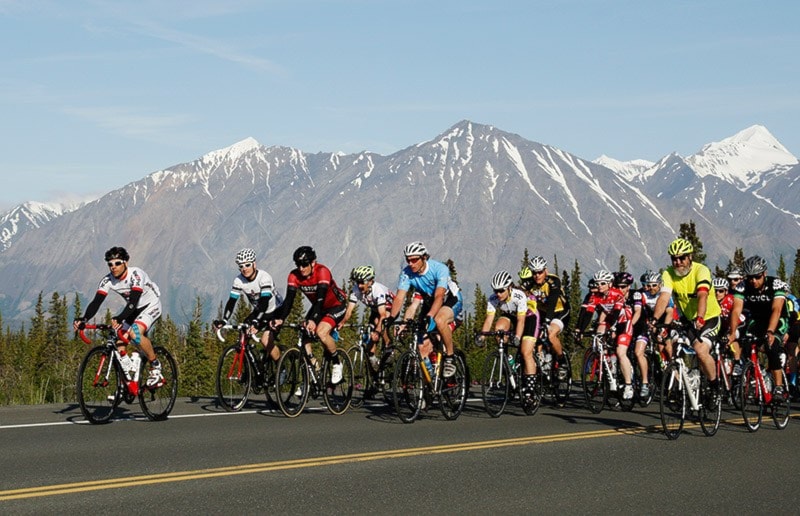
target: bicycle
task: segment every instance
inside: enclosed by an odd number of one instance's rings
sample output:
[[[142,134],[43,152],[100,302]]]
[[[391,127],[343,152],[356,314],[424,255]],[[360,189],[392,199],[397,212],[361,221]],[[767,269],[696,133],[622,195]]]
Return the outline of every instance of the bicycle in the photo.
[[[342,379],[335,384],[331,380],[334,362],[326,356],[322,360],[321,369],[316,366],[320,363],[314,356],[307,353],[304,341],[317,339],[315,335],[309,335],[304,326],[299,324],[285,324],[288,328],[296,330],[298,335],[296,344],[282,353],[277,365],[276,394],[279,408],[286,417],[296,417],[303,411],[310,397],[317,400],[321,395],[330,413],[341,416],[349,407],[352,399],[354,381],[352,364],[347,353],[340,349],[336,350],[335,357],[342,366]]]
[[[740,387],[741,412],[747,429],[751,432],[757,431],[760,427],[765,407],[769,406],[774,424],[779,430],[786,429],[790,416],[790,401],[787,386],[787,380],[784,368],[779,369],[783,379],[784,392],[780,395],[772,392],[774,384],[771,372],[767,372],[758,360],[757,349],[761,345],[767,345],[764,341],[747,332],[739,341],[744,352],[747,345],[750,349],[750,355],[743,366]]]
[[[132,365],[124,368],[122,357],[117,349],[117,342],[129,343],[123,331],[116,332],[110,325],[100,324],[85,324],[79,331],[79,336],[86,344],[91,345],[93,341],[85,334],[85,330],[98,330],[104,340],[103,344],[91,348],[84,357],[78,369],[76,391],[81,412],[90,423],[97,424],[109,422],[120,402],[133,403],[138,396],[141,408],[147,418],[152,421],[165,420],[173,408],[177,397],[178,383],[178,371],[176,363],[171,354],[162,346],[154,346],[154,351],[160,363],[163,382],[157,386],[147,386],[151,365],[148,360],[139,358],[138,352],[132,352]]]
[[[392,385],[393,402],[398,416],[403,423],[411,423],[420,417],[421,412],[436,402],[446,420],[454,420],[459,417],[465,406],[469,387],[467,383],[467,367],[461,355],[455,352],[453,359],[456,370],[455,376],[443,378],[443,347],[437,331],[425,333],[425,327],[413,320],[397,321],[387,320],[384,326],[387,330],[394,325],[401,325],[414,336],[413,343],[397,359]],[[434,348],[430,355],[431,367],[429,371],[420,353],[419,349],[426,337],[430,339]]]
[[[476,341],[482,338],[491,337],[497,337],[497,349],[488,353],[484,362],[481,381],[482,395],[485,409],[491,417],[499,417],[505,409],[509,401],[517,395],[524,413],[531,416],[536,413],[541,403],[542,395],[541,384],[537,381],[531,396],[526,398],[523,392],[524,377],[521,364],[522,358],[520,351],[519,344],[513,344],[511,340],[515,333],[504,331],[476,332]],[[515,349],[515,353],[510,352]]]
[[[269,390],[274,389],[275,364],[262,347],[258,359],[255,354],[254,345],[251,340],[260,345],[260,341],[255,334],[249,334],[250,324],[243,323],[238,325],[227,324],[217,329],[216,334],[219,342],[225,342],[224,332],[228,330],[234,330],[239,332],[237,343],[229,346],[223,350],[218,360],[216,375],[216,384],[217,398],[226,411],[236,412],[242,409],[248,401],[251,392],[259,395],[263,390],[268,404],[272,401]]]
[[[373,368],[368,359],[367,351],[372,345],[371,334],[374,330],[374,325],[359,325],[359,342],[348,349],[347,353],[353,365],[354,387],[354,393],[350,405],[355,408],[361,407],[366,399],[381,391],[386,403],[392,404],[391,387],[395,363],[400,353],[394,346],[382,346],[377,372]]]
[[[692,343],[696,338],[694,330],[674,321],[672,325],[673,347],[673,356],[663,374],[660,393],[660,414],[663,432],[671,440],[677,439],[682,432],[688,409],[698,414],[701,429],[706,436],[714,436],[719,428],[721,416],[721,399],[717,393],[711,393],[707,378],[701,373],[695,351],[692,347]],[[691,367],[686,364],[686,358],[691,359]]]
[[[741,410],[740,387],[740,381],[741,375],[733,375],[733,360],[728,345],[728,340],[727,335],[720,335],[714,342],[714,349],[713,354],[715,358],[715,365],[717,376],[720,380],[719,382],[720,392],[723,401],[727,404],[731,405],[738,410]]]
[[[585,353],[581,374],[584,396],[587,406],[592,413],[599,414],[609,402],[609,395],[613,392],[624,410],[630,410],[633,405],[633,400],[622,400],[622,387],[621,373],[615,352],[616,345],[612,332],[592,335],[592,343]]]
[[[537,347],[538,351],[533,355],[536,362],[538,390],[543,394],[551,394],[557,407],[564,407],[569,398],[573,380],[572,379],[571,360],[569,352],[562,348],[564,364],[559,364],[548,337],[548,331],[546,325],[541,327]]]

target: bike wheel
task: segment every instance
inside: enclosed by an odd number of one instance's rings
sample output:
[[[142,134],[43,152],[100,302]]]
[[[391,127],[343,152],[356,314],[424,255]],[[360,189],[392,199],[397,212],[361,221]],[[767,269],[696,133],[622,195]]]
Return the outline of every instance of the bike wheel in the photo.
[[[564,365],[558,364],[558,371],[554,371],[554,396],[556,405],[560,407],[564,407],[569,399],[572,383],[572,376],[571,359],[569,354],[566,350],[563,351]],[[562,370],[566,370],[566,376],[562,378],[558,376]]]
[[[309,382],[307,365],[299,349],[295,348],[290,348],[282,355],[277,364],[276,385],[276,394],[279,407],[282,413],[288,417],[295,417],[301,413],[307,402],[309,393]]]
[[[337,350],[334,356],[342,366],[342,376],[341,380],[335,383],[332,382],[332,374],[334,363],[332,360],[325,360],[323,378],[324,391],[323,396],[329,411],[333,414],[340,415],[344,413],[350,406],[353,393],[353,386],[354,380],[352,363],[347,353],[341,350]]]
[[[398,416],[404,423],[411,423],[419,416],[423,402],[423,380],[420,369],[420,363],[410,351],[402,352],[396,363],[392,385],[392,395],[395,409]]]
[[[508,367],[501,358],[499,351],[493,351],[485,358],[482,374],[481,387],[484,406],[488,414],[492,417],[499,417],[503,412],[509,399],[511,390],[510,383],[511,374]]]
[[[464,350],[455,347],[454,351],[454,355],[460,357],[461,360],[464,366],[464,375],[467,388],[467,393],[469,393],[470,386],[472,385],[472,381],[471,372],[469,369],[467,356]]]
[[[722,403],[721,396],[710,396],[708,392],[710,388],[707,379],[704,374],[701,379],[701,387],[700,392],[704,394],[703,399],[700,400],[701,404],[699,413],[700,417],[700,425],[703,432],[706,436],[712,436],[716,434],[720,424]]]
[[[105,423],[109,421],[122,398],[122,391],[120,381],[121,372],[114,361],[111,351],[102,345],[90,350],[83,359],[78,370],[76,390],[79,404],[82,414],[90,423],[95,424]]]
[[[782,385],[784,386],[784,392],[780,395],[773,395],[771,402],[771,413],[773,421],[776,427],[781,430],[785,429],[788,424],[790,416],[790,400],[787,380],[784,370],[779,371],[783,377]]]
[[[351,407],[356,408],[360,408],[363,404],[366,396],[371,393],[373,387],[371,366],[366,358],[366,354],[360,345],[354,345],[346,352],[351,361],[353,372],[353,393],[351,401]]]
[[[145,415],[152,421],[166,420],[173,408],[177,397],[178,385],[178,371],[176,362],[170,353],[163,347],[155,346],[153,350],[161,366],[162,381],[157,385],[148,386],[148,380],[152,364],[147,360],[143,360],[140,371],[139,388],[139,399],[141,408]]]
[[[385,351],[381,360],[381,366],[378,373],[376,388],[383,392],[384,401],[391,407],[394,403],[392,388],[392,384],[396,365],[401,353],[397,348],[393,347],[389,350]]]
[[[602,365],[599,353],[595,351],[588,351],[585,357],[581,373],[584,396],[587,406],[591,412],[596,414],[602,411],[607,401],[608,394],[603,376]]]
[[[678,438],[682,431],[685,419],[686,411],[686,394],[680,373],[680,366],[678,362],[672,361],[663,372],[660,394],[660,414],[663,430],[668,439],[673,440]]]
[[[763,400],[763,394],[761,391],[761,387],[756,376],[755,367],[753,363],[748,361],[742,371],[740,383],[740,395],[741,411],[744,421],[746,427],[750,432],[754,432],[758,430],[762,421],[764,405]]]
[[[462,412],[465,406],[469,387],[467,382],[468,374],[466,364],[460,354],[454,354],[454,363],[456,370],[454,376],[447,378],[442,378],[440,383],[441,387],[439,399],[441,412],[447,420],[454,420],[458,418]]]
[[[252,373],[251,366],[245,354],[241,352],[241,346],[237,344],[224,349],[218,361],[216,380],[217,399],[226,411],[239,411],[246,405],[252,385]]]

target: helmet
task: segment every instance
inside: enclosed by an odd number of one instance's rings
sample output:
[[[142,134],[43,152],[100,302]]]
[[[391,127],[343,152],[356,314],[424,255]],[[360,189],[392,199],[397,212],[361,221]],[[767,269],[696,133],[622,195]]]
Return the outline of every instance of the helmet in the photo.
[[[718,277],[713,279],[712,284],[715,290],[728,290],[729,286],[729,282],[724,278],[718,278]]]
[[[736,266],[735,266],[730,269],[730,270],[727,275],[728,280],[729,279],[739,279],[743,278],[743,273],[741,268]]]
[[[316,259],[316,254],[313,248],[309,246],[301,246],[294,251],[293,256],[293,261],[298,265],[305,265],[309,264]]]
[[[122,247],[115,246],[111,248],[105,252],[104,259],[107,261],[114,259],[120,259],[124,261],[129,261],[130,256],[126,249]]]
[[[691,242],[687,240],[682,238],[678,238],[670,243],[668,250],[668,254],[671,256],[678,256],[692,253],[694,251],[693,246]]]
[[[528,267],[524,267],[519,271],[518,275],[521,280],[526,280],[531,279],[533,275],[533,271]]]
[[[406,245],[404,249],[404,254],[406,257],[411,256],[420,256],[427,255],[427,250],[423,242],[417,241],[416,242],[412,242]]]
[[[538,272],[544,270],[547,266],[547,262],[542,256],[536,256],[530,259],[528,263],[528,267],[534,272]]]
[[[593,279],[597,282],[612,282],[614,279],[614,275],[610,272],[606,270],[599,270],[594,274]]]
[[[643,284],[654,283],[661,283],[661,277],[658,273],[651,270],[647,270],[640,278],[640,282]]]
[[[618,272],[614,274],[614,282],[615,286],[628,286],[632,284],[634,280],[633,276],[628,272]]]
[[[512,284],[512,280],[511,276],[507,271],[503,270],[496,273],[492,278],[491,282],[491,286],[493,290],[506,289]]]
[[[765,259],[757,255],[751,257],[746,259],[743,265],[743,271],[745,276],[754,276],[759,275],[767,271],[767,264]]]
[[[246,263],[253,263],[256,259],[256,255],[255,251],[251,248],[244,248],[239,251],[236,255],[235,259],[236,263],[240,265]]]
[[[596,288],[597,286],[597,281],[593,278],[592,278],[588,281],[587,285],[589,289]]]
[[[374,279],[375,275],[375,271],[373,266],[369,265],[362,265],[364,266],[359,266],[353,269],[351,275],[352,280],[358,283],[365,282]]]

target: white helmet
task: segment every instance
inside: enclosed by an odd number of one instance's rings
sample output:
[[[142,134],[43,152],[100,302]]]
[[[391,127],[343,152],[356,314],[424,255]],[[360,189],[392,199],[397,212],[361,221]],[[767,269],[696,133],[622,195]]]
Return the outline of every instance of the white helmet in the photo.
[[[254,250],[250,248],[244,248],[238,252],[235,259],[236,263],[240,265],[246,263],[253,263],[256,259],[256,254]]]
[[[715,290],[728,290],[729,288],[729,283],[727,279],[718,277],[713,279],[712,284]]]
[[[407,244],[404,249],[404,254],[406,257],[411,256],[422,256],[427,255],[427,250],[423,242],[418,241]]]
[[[541,256],[536,256],[531,258],[528,263],[528,267],[534,272],[538,272],[544,270],[547,266],[547,261]]]
[[[613,281],[614,277],[613,273],[607,270],[599,270],[594,274],[593,279],[597,282],[606,282],[608,283]]]
[[[496,273],[492,278],[491,282],[491,286],[493,290],[499,290],[508,288],[512,284],[512,280],[511,276],[507,271],[503,270]]]

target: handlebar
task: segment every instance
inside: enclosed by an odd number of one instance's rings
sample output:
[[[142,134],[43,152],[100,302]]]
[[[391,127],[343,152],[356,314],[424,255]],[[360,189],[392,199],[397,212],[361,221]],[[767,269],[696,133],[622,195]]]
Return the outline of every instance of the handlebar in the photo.
[[[241,332],[245,332],[252,326],[246,323],[242,323],[237,325],[226,324],[216,329],[216,335],[220,342],[225,342],[225,336],[223,335],[223,331],[231,330],[235,330]],[[259,338],[254,334],[250,334],[251,339],[255,341],[255,342],[259,342]]]
[[[510,342],[516,334],[513,332],[506,330],[496,330],[494,331],[485,331],[487,332],[479,331],[475,331],[475,344],[479,347],[483,347],[483,337],[497,337],[505,342]]]
[[[124,331],[121,329],[115,331],[112,326],[104,324],[92,324],[84,323],[82,328],[79,328],[78,333],[82,341],[87,344],[92,344],[92,340],[85,334],[85,330],[98,330],[106,333],[110,336],[115,334],[116,339],[117,338],[127,345],[130,341]]]

